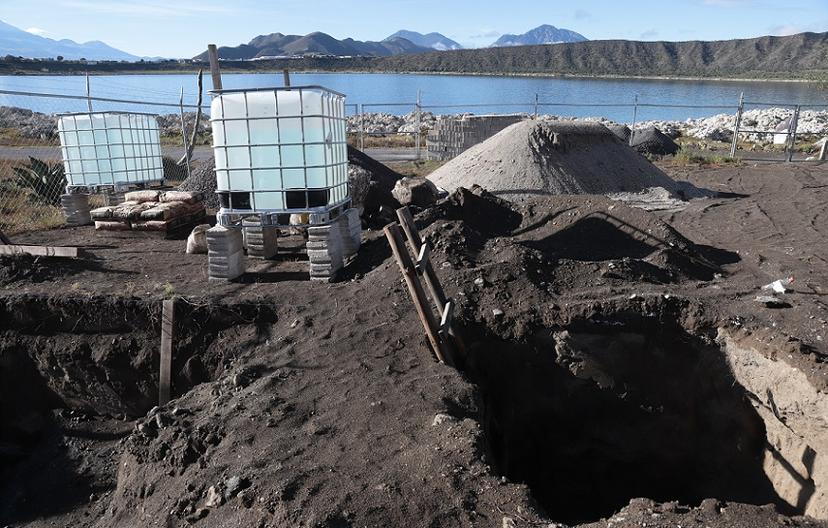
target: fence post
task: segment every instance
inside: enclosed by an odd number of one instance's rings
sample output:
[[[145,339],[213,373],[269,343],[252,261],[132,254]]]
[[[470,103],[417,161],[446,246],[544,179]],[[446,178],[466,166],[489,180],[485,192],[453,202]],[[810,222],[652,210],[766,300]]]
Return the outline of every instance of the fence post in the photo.
[[[90,78],[88,72],[85,74],[87,103],[89,113],[93,113],[93,108],[92,104],[91,93]]]
[[[360,103],[358,107],[359,115],[360,113],[359,138],[360,150],[363,151],[365,150],[364,134],[365,134],[365,113],[364,104]]]
[[[534,118],[537,119],[539,115],[539,94],[537,93],[535,94],[534,111]]]
[[[801,108],[798,104],[794,109],[794,114],[791,121],[788,132],[788,145],[787,149],[788,153],[787,160],[790,163],[793,159],[795,146],[797,135],[798,122]]]
[[[181,90],[179,103],[180,109],[180,113],[182,133],[183,144],[184,150],[184,155],[188,178],[190,175],[190,156],[186,130],[185,116],[183,104],[184,91],[182,85]],[[198,125],[197,120],[194,124],[194,127]]]
[[[740,127],[743,115],[744,105],[744,92],[742,92],[740,96],[735,122],[730,154],[731,159],[735,158],[737,147]]]
[[[635,94],[634,101],[634,112],[629,142],[630,147],[633,144],[635,128],[637,120],[638,104],[638,94]]]
[[[415,106],[416,118],[415,122],[416,124],[416,156],[419,161],[421,154],[421,91],[419,88],[417,91],[417,97]]]

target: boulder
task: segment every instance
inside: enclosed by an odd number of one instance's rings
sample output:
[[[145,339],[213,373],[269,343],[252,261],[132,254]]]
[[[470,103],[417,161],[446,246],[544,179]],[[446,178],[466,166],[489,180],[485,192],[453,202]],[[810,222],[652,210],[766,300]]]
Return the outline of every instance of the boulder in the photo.
[[[436,185],[430,181],[424,178],[412,178],[404,177],[397,181],[392,191],[392,196],[403,206],[413,205],[423,208],[429,207],[437,202],[438,192]]]

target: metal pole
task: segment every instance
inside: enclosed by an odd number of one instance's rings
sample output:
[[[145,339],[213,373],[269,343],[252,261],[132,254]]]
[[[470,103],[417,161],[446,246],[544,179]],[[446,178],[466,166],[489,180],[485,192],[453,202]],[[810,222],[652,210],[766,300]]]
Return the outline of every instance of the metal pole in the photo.
[[[535,94],[534,111],[534,119],[537,119],[539,114],[539,94],[537,93]]]
[[[87,71],[85,80],[86,82],[86,91],[88,111],[89,113],[93,113],[93,109],[91,96],[91,92],[90,77]]]
[[[365,143],[364,139],[365,131],[365,113],[364,104],[359,104],[360,121],[359,138],[360,150],[363,151],[365,150]]]
[[[419,161],[421,153],[421,91],[419,88],[417,91],[417,97],[415,106],[416,118],[416,137],[415,141],[416,145],[416,156]]]
[[[788,136],[789,143],[788,150],[788,156],[787,161],[790,162],[792,161],[794,154],[795,145],[797,137],[798,120],[799,118],[801,108],[798,104],[795,108],[793,117],[791,123],[789,127]]]
[[[190,157],[187,137],[184,110],[183,103],[184,93],[182,85],[181,89],[179,105],[180,105],[180,113],[182,133],[183,142],[184,150],[185,156],[184,154],[188,178],[190,175]],[[197,127],[198,123],[197,120],[194,124],[194,127]]]
[[[744,105],[744,92],[742,92],[740,96],[739,103],[737,110],[731,147],[730,154],[731,159],[735,158],[738,144],[738,140],[740,127],[743,115]]]
[[[637,122],[638,102],[638,94],[635,94],[634,101],[634,112],[632,124],[631,129],[629,144],[632,145],[634,138],[635,127]]]
[[[285,68],[283,71],[284,86],[289,88],[290,86],[291,88],[291,83],[289,69]]]

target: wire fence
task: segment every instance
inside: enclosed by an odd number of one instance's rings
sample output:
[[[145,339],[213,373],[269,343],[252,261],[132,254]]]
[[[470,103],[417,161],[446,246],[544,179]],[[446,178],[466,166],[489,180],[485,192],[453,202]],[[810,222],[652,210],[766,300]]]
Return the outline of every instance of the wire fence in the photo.
[[[383,148],[405,149],[412,159],[421,159],[426,153],[427,134],[448,116],[471,114],[482,115],[515,115],[521,118],[542,118],[547,115],[583,117],[586,109],[597,116],[612,115],[614,121],[636,129],[659,119],[666,110],[709,114],[720,111],[715,128],[706,133],[718,146],[725,145],[731,157],[749,158],[761,149],[765,160],[770,156],[783,162],[826,158],[825,141],[821,146],[815,141],[828,134],[828,105],[739,100],[730,105],[664,104],[640,100],[636,97],[620,102],[562,102],[542,100],[537,96],[525,102],[507,102],[456,104],[425,104],[418,95],[415,101],[347,104],[349,142],[362,149]],[[120,112],[153,114],[159,123],[165,182],[171,185],[186,177],[190,169],[212,158],[208,105],[203,105],[197,133],[193,134],[197,106],[164,94],[147,93],[148,100],[135,100],[110,94],[105,97],[0,90],[0,231],[10,234],[60,225],[65,221],[60,209],[60,197],[66,189],[63,155],[58,135],[57,115],[68,112]],[[104,194],[91,196],[92,205],[105,204],[109,197]],[[192,157],[185,156],[186,148],[194,140]],[[151,100],[164,96],[168,101]]]

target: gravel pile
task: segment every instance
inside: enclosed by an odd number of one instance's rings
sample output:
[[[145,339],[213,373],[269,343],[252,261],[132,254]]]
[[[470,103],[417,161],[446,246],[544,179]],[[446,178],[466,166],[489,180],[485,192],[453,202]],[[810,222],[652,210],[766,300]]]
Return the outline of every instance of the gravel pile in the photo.
[[[628,147],[601,123],[578,122],[525,121],[508,127],[488,140],[473,147],[435,171],[428,178],[439,187],[451,192],[460,187],[480,186],[496,195],[512,200],[520,200],[531,195],[568,194],[603,194],[617,192],[638,192],[648,188],[661,187],[673,193],[677,183]]]
[[[178,185],[178,190],[184,191],[203,192],[205,197],[204,202],[208,209],[217,209],[220,207],[217,195],[215,194],[217,187],[215,172],[215,162],[214,158],[210,157],[196,167],[191,169],[191,175]]]

